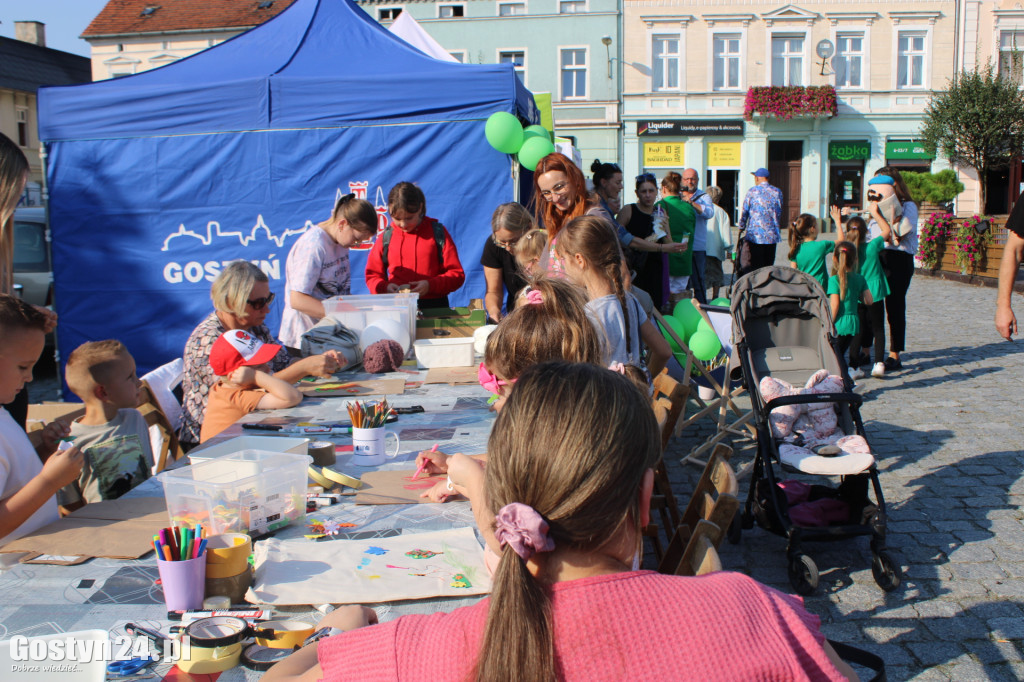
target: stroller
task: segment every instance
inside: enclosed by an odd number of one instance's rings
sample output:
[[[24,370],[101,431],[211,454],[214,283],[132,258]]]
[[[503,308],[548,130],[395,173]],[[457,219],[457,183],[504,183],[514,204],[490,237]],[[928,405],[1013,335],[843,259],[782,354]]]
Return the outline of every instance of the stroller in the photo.
[[[859,409],[863,399],[855,393],[835,346],[835,332],[826,295],[815,278],[789,267],[765,267],[741,277],[732,287],[733,345],[751,398],[757,436],[757,446],[749,492],[740,518],[730,530],[730,541],[738,543],[742,529],[752,528],[754,523],[787,539],[788,577],[797,594],[812,595],[818,586],[818,567],[801,549],[802,541],[830,541],[870,535],[873,578],[884,591],[892,591],[901,584],[901,569],[885,550],[886,510],[874,457],[870,454]],[[787,471],[841,479],[838,487],[791,481],[780,483],[774,467]],[[801,422],[792,414],[804,412],[814,416]],[[869,481],[875,501],[868,498]],[[819,380],[821,391],[809,384]],[[770,388],[772,397],[766,400],[764,392]],[[774,388],[792,384],[793,390]]]

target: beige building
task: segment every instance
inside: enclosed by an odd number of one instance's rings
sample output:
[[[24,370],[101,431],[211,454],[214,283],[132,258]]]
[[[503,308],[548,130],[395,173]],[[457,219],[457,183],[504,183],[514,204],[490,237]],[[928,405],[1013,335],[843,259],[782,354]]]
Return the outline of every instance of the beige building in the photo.
[[[213,3],[206,0],[176,0],[159,4],[149,0],[117,0],[108,3],[80,36],[90,43],[93,81],[126,76],[162,66],[211,47],[272,18],[291,5],[294,0],[223,0]]]
[[[861,204],[866,179],[885,163],[921,170],[942,167],[914,143],[932,89],[941,89],[952,75],[956,3],[951,0],[911,0],[898,4],[876,1],[779,3],[748,1],[689,2],[624,0],[623,112],[625,173],[628,178],[645,169],[661,175],[687,167],[697,168],[704,184],[718,184],[725,192],[726,209],[736,207],[752,183],[751,171],[764,166],[772,172],[772,182],[783,190],[791,216],[806,211],[824,218],[830,204]],[[827,86],[836,88],[836,113],[801,114],[786,120],[769,112],[774,105],[762,103],[744,119],[749,89],[762,86]],[[773,96],[790,97],[802,91],[776,91]]]
[[[0,132],[15,142],[25,152],[30,166],[28,182],[25,193],[21,201],[22,205],[40,205],[43,201],[43,168],[38,130],[37,107],[37,93],[40,87],[51,85],[70,85],[89,81],[89,60],[83,57],[46,47],[45,26],[38,21],[15,22],[15,39],[0,37]]]

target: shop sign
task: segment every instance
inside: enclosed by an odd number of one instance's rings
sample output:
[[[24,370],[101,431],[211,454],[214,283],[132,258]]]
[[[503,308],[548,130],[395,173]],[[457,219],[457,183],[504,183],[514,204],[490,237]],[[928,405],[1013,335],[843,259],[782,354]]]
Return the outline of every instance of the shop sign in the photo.
[[[684,147],[683,143],[643,143],[643,155],[644,157],[643,166],[647,168],[664,167],[682,167],[684,164]]]
[[[741,143],[737,142],[707,143],[707,165],[710,167],[739,167],[741,159]]]
[[[855,141],[833,141],[829,143],[828,152],[828,158],[832,160],[845,161],[870,159],[871,153],[871,146],[870,141],[862,140]]]
[[[744,120],[694,119],[673,119],[671,120],[656,120],[638,121],[637,126],[637,136],[643,136],[661,135],[666,136],[744,136]]]
[[[911,160],[915,159],[930,160],[934,159],[934,155],[929,153],[922,143],[910,141],[890,141],[886,143],[885,152],[885,158],[893,160]]]

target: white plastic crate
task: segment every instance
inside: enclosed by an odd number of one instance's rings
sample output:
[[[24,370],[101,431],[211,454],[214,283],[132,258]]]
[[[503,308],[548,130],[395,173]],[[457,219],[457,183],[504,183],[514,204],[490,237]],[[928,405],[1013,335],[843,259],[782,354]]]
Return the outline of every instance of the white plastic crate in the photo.
[[[466,338],[424,339],[415,341],[413,345],[418,363],[425,368],[474,366],[475,362],[474,340],[471,336]]]

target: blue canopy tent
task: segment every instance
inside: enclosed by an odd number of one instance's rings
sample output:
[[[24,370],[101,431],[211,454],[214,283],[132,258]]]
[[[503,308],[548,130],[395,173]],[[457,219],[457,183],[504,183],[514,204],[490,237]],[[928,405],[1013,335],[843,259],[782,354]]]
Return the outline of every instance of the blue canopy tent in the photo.
[[[120,79],[70,87],[44,88],[39,93],[40,136],[46,145],[59,347],[62,358],[84,341],[118,337],[130,348],[142,373],[181,355],[188,334],[211,310],[208,287],[225,262],[240,258],[255,262],[270,276],[272,289],[282,301],[287,253],[300,233],[328,216],[339,193],[357,192],[377,206],[381,225],[388,189],[399,180],[415,181],[426,192],[428,213],[449,227],[468,275],[465,285],[451,296],[453,306],[481,296],[485,287],[479,261],[494,206],[512,200],[514,182],[508,157],[493,150],[484,139],[484,120],[495,111],[508,111],[531,123],[539,119],[532,97],[508,65],[464,65],[431,59],[387,32],[349,0],[299,0],[277,17],[220,45],[162,68]],[[352,293],[363,293],[366,251],[351,251]],[[276,333],[282,304],[276,302],[266,324]]]

